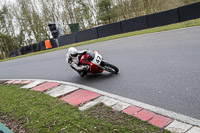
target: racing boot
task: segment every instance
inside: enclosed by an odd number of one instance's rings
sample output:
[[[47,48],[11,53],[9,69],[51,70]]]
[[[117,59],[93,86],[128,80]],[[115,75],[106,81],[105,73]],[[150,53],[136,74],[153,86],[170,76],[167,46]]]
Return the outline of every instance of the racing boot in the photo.
[[[83,76],[87,75],[87,72],[85,71],[82,71],[78,72],[81,77],[85,77]]]

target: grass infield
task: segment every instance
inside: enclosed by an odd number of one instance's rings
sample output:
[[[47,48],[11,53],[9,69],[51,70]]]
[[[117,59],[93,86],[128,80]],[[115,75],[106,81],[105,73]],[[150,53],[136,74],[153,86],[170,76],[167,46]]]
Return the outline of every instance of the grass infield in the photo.
[[[153,133],[168,133],[168,131],[156,127],[146,122],[140,120],[132,116],[127,115],[123,113],[114,111],[110,108],[103,105],[104,104],[99,104],[93,107],[88,110],[83,112],[79,111],[77,107],[74,107],[63,101],[57,98],[52,97],[43,93],[27,89],[21,89],[19,85],[8,85],[0,84],[0,119],[1,121],[3,116],[5,120],[5,116],[10,118],[14,122],[18,123],[24,128],[26,132],[31,133],[39,132],[40,133],[52,133],[73,132],[71,133],[80,132],[103,132],[101,133],[110,132],[122,132]]]
[[[200,19],[194,19],[196,20],[191,20],[174,24],[164,26],[148,29],[132,32],[121,34],[111,36],[103,38],[93,39],[95,40],[86,41],[78,43],[70,44],[72,45],[67,45],[60,47],[52,49],[50,49],[42,51],[32,53],[15,57],[11,58],[3,59],[5,60],[0,60],[0,62],[5,61],[6,61],[19,58],[30,56],[44,53],[54,51],[68,48],[73,46],[74,47],[80,46],[83,45],[95,43],[100,42],[116,39],[127,37],[139,35],[145,34],[158,32],[171,30],[183,28],[189,27],[198,26],[200,25]]]

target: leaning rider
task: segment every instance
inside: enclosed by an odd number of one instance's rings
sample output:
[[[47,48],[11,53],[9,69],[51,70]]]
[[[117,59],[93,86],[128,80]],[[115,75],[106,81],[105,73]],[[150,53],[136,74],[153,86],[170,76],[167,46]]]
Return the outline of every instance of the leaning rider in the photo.
[[[66,60],[71,67],[78,72],[81,77],[84,77],[87,73],[89,69],[89,66],[88,65],[84,65],[80,64],[80,59],[82,56],[82,55],[86,54],[88,50],[79,51],[74,47],[70,47],[68,50],[67,57],[66,55]]]

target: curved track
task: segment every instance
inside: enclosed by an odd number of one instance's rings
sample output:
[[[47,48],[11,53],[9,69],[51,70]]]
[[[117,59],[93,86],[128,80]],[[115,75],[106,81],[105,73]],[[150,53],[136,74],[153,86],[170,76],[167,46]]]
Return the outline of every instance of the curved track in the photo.
[[[68,66],[65,60],[66,49],[19,59],[3,62],[0,63],[0,79],[11,78],[49,79],[58,80],[76,83],[96,88],[100,90],[108,92],[132,99],[156,106],[192,117],[200,119],[200,96],[200,35],[200,27],[193,27],[184,29],[163,32],[143,35],[113,40],[105,42],[97,43],[78,47],[79,50],[86,49],[98,49],[103,56],[105,60],[119,67],[120,71],[118,75],[112,75],[108,73],[104,73],[99,75],[89,75],[86,77],[82,78]]]

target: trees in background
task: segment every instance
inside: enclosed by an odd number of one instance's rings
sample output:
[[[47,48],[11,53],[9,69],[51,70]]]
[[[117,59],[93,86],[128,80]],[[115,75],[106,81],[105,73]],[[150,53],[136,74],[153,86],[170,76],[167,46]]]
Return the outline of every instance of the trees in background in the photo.
[[[18,42],[15,40],[14,39],[13,35],[15,31],[14,28],[12,21],[12,17],[9,12],[7,6],[3,6],[1,10],[0,11],[0,59],[3,59],[8,57],[9,51],[11,51],[15,49],[19,48]],[[7,19],[8,18],[10,19]]]
[[[97,4],[97,20],[101,23],[106,24],[114,22],[116,17],[117,17],[117,13],[115,9],[116,9],[114,4],[113,4],[111,0],[100,0]]]
[[[49,39],[51,34],[47,25],[50,22],[59,22],[65,34],[70,33],[70,30],[68,24],[79,23],[81,30],[91,28],[98,25],[102,24],[106,24],[123,20],[144,15],[162,11],[170,9],[200,1],[200,0],[161,0],[16,0],[13,4],[12,0],[3,0],[4,4],[0,6],[0,57],[7,57],[9,51],[17,49],[23,46]]]

